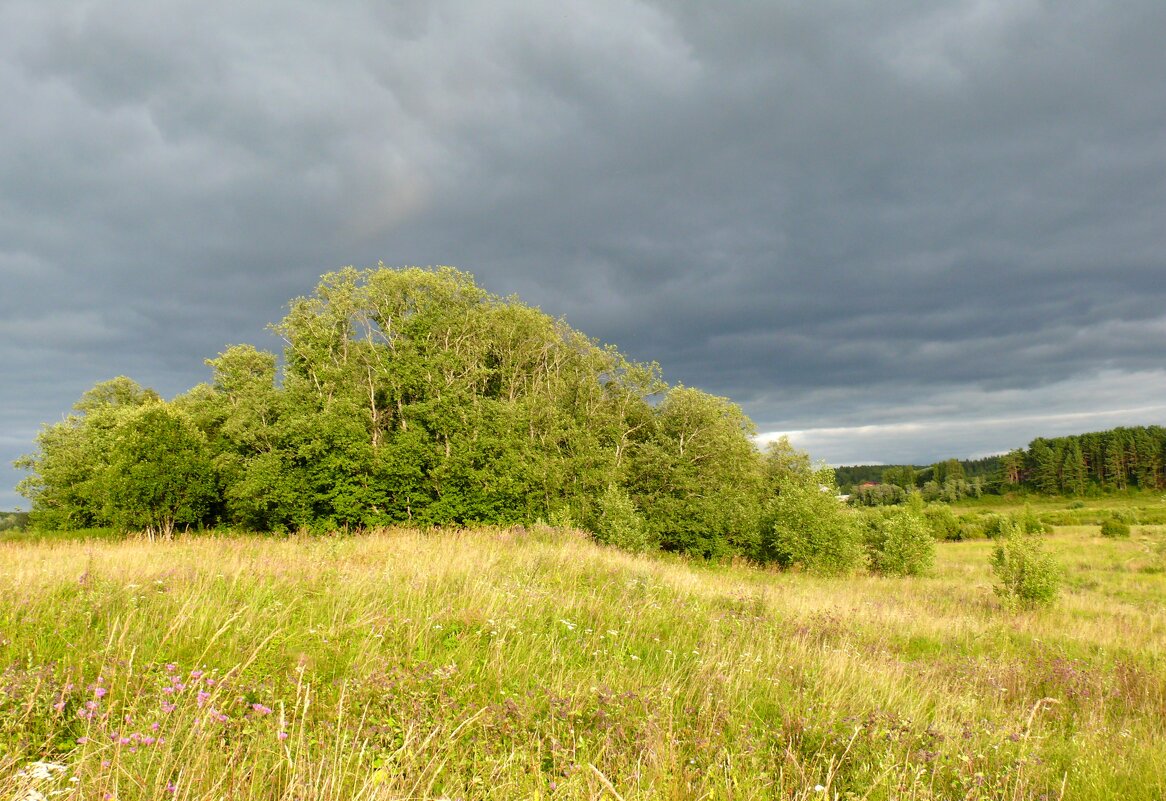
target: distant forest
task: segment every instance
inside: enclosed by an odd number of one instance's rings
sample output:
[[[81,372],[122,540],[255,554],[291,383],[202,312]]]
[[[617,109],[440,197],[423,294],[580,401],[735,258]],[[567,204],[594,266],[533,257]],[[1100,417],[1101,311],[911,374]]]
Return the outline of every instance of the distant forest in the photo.
[[[940,500],[946,486],[960,496],[985,493],[1000,494],[1017,491],[1051,495],[1091,495],[1131,489],[1166,490],[1166,427],[1154,426],[1120,427],[1109,430],[1061,437],[1034,439],[1026,449],[1016,449],[1006,454],[974,460],[951,459],[928,466],[906,465],[864,465],[835,468],[836,479],[841,491],[849,493],[871,491],[864,484],[886,485],[920,489]]]

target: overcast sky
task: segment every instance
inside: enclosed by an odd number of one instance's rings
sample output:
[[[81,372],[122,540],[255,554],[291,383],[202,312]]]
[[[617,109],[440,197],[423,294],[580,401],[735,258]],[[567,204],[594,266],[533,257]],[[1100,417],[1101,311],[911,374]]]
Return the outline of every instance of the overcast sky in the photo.
[[[659,361],[667,379],[730,396],[767,432],[790,432],[794,442],[829,463],[914,462],[983,455],[1025,445],[1032,437],[1166,421],[1166,3],[1161,0],[954,1],[576,2],[208,2],[0,0],[0,509],[19,505],[11,463],[93,383],[124,373],[170,397],[210,377],[203,360],[240,341],[278,349],[264,326],[281,318],[288,299],[311,292],[320,274],[342,266],[453,264],[496,293],[515,294],[638,359]]]

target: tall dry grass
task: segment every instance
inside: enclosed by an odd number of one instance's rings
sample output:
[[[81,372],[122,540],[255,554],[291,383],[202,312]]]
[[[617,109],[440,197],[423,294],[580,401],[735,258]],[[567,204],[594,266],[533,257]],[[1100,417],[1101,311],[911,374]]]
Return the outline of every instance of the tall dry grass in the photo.
[[[0,798],[155,799],[642,798],[1089,799],[1166,796],[1166,677],[1163,670],[1166,575],[1158,561],[1161,531],[1138,532],[1127,542],[1104,541],[1087,528],[1059,532],[1049,542],[1068,572],[1068,589],[1054,608],[1014,613],[1001,608],[992,591],[987,542],[944,544],[931,577],[826,579],[625,553],[596,546],[580,534],[546,529],[443,532],[392,530],[359,537],[279,540],[248,537],[202,537],[165,542],[50,542],[0,546]]]

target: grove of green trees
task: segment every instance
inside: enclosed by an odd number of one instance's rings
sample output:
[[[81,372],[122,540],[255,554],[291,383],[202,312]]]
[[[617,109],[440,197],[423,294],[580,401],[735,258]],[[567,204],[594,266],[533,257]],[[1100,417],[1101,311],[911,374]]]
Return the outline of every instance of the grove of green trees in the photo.
[[[637,363],[517,299],[493,296],[457,269],[345,269],[325,275],[312,295],[291,301],[286,318],[272,327],[286,343],[282,356],[237,344],[208,361],[212,380],[168,401],[124,376],[100,383],[83,394],[68,417],[41,430],[36,451],[17,462],[29,473],[18,489],[32,501],[31,524],[46,529],[108,527],[166,537],[179,528],[220,526],[260,531],[330,531],[402,524],[434,526],[568,522],[620,547],[661,549],[715,558],[733,555],[827,572],[847,571],[864,562],[863,529],[836,499],[832,470],[816,467],[783,439],[762,452],[753,444],[754,425],[733,402],[689,387],[666,385],[656,364]]]

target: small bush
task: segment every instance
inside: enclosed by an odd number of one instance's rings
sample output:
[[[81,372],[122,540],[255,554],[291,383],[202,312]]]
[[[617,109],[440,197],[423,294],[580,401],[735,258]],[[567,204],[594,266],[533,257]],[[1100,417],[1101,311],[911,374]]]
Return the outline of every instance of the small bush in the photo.
[[[982,522],[982,527],[984,536],[990,539],[999,539],[1009,534],[1012,530],[1012,522],[1008,516],[996,514],[990,514],[985,516]]]
[[[1062,571],[1051,555],[1043,551],[1041,540],[1031,533],[1026,533],[1016,524],[1011,524],[1009,533],[1001,539],[990,559],[997,581],[994,592],[1008,604],[1030,607],[1051,604],[1058,594],[1062,578]]]
[[[599,500],[599,516],[595,534],[598,541],[634,552],[643,552],[655,547],[647,526],[626,491],[614,484],[610,484]]]
[[[1119,522],[1127,524],[1136,524],[1138,521],[1138,516],[1135,509],[1116,509],[1111,512],[1112,518]]]
[[[893,509],[867,519],[865,542],[871,571],[886,575],[920,575],[928,571],[935,562],[935,539],[927,523],[921,516],[906,509]]]
[[[1129,524],[1114,516],[1104,520],[1101,525],[1101,536],[1113,538],[1124,538],[1129,537],[1131,532]]]
[[[1023,511],[1015,517],[1015,522],[1019,524],[1023,533],[1034,534],[1043,534],[1052,533],[1053,529],[1052,526],[1045,522],[1026,504]]]
[[[922,511],[925,523],[934,538],[940,540],[961,540],[961,527],[959,519],[948,505],[942,504],[930,504]]]
[[[767,506],[762,522],[761,561],[772,561],[783,567],[798,565],[811,572],[827,575],[845,574],[859,568],[863,563],[862,531],[854,515],[842,505],[832,493],[822,491],[818,482],[786,485]]]
[[[981,516],[974,514],[966,514],[959,517],[960,532],[958,539],[963,540],[982,539],[986,537],[985,526],[985,521]]]

